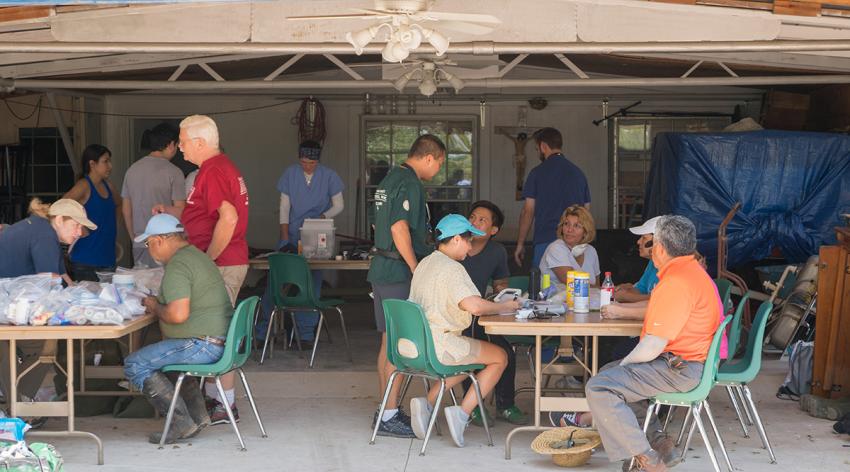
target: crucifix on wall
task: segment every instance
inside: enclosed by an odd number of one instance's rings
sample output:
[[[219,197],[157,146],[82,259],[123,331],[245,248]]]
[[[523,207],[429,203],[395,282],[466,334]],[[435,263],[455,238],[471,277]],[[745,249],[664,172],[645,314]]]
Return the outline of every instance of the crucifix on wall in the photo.
[[[524,127],[511,127],[497,126],[495,129],[497,133],[504,135],[514,143],[514,152],[513,161],[516,176],[515,197],[517,201],[521,200],[526,166],[525,148],[527,143],[531,138],[535,129]]]

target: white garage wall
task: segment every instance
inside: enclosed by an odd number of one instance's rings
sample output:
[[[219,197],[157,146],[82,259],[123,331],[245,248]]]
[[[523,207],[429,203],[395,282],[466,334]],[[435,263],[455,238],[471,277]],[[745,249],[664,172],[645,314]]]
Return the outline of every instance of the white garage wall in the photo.
[[[251,206],[248,239],[252,247],[272,247],[278,238],[278,196],[275,185],[284,168],[296,162],[297,130],[291,120],[299,106],[298,102],[273,108],[214,116],[220,130],[222,145],[243,173],[249,189]],[[607,227],[608,128],[593,126],[592,121],[602,115],[598,102],[552,102],[542,111],[528,110],[528,127],[554,126],[564,133],[565,154],[584,170],[589,182],[593,199],[592,211],[600,228]],[[518,101],[488,101],[483,130],[479,129],[478,197],[492,200],[505,210],[507,224],[498,239],[511,241],[515,238],[520,205],[514,198],[515,174],[513,167],[514,146],[505,136],[493,133],[494,126],[516,126],[518,107],[526,103]],[[357,177],[360,170],[360,120],[363,108],[361,98],[351,100],[323,100],[326,113],[327,136],[321,162],[337,171],[345,182],[346,210],[336,218],[338,232],[354,234]],[[243,109],[274,103],[273,99],[261,97],[152,96],[109,96],[106,101],[106,111],[110,113],[169,117],[225,110]],[[104,143],[113,150],[115,167],[113,174],[114,183],[120,187],[124,172],[139,151],[131,149],[132,117],[109,116],[105,118]],[[419,100],[417,115],[479,115],[478,101],[432,103]],[[699,105],[660,101],[654,104],[646,102],[646,109],[670,111],[710,111],[731,113],[736,102],[703,102]],[[528,143],[526,150],[528,172],[538,163],[533,143]],[[406,114],[400,114],[398,119],[405,119]],[[613,103],[610,109],[622,106]]]

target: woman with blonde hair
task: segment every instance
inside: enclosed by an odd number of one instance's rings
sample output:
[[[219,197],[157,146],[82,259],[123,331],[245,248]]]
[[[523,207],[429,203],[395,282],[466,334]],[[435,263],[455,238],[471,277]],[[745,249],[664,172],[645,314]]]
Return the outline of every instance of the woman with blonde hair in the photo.
[[[560,291],[564,291],[568,271],[580,271],[589,273],[591,285],[598,285],[598,277],[600,273],[600,268],[598,255],[594,247],[589,244],[594,240],[596,232],[594,219],[588,209],[580,205],[574,205],[567,208],[562,214],[557,229],[558,238],[547,247],[539,265],[541,275],[549,274],[551,283]]]

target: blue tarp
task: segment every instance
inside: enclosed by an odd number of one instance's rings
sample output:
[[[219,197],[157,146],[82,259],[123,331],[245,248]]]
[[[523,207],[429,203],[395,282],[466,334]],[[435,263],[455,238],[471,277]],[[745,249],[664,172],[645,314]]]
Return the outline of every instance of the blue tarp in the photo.
[[[644,214],[648,217],[672,213],[689,217],[696,225],[700,251],[709,259],[709,267],[716,267],[717,231],[722,220],[737,201],[743,206],[727,227],[728,245],[728,267],[766,258],[777,247],[790,262],[803,262],[823,244],[836,244],[834,227],[843,225],[841,214],[850,212],[850,135],[804,132],[758,131],[738,133],[662,133],[656,136],[646,193]]]

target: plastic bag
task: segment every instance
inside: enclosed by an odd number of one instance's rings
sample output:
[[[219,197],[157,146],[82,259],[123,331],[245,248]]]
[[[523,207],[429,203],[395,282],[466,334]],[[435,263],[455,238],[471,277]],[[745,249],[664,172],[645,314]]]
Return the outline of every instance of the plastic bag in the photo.
[[[0,418],[0,441],[18,442],[23,441],[25,432],[30,429],[30,425],[18,418]]]
[[[158,295],[164,273],[164,268],[160,267],[140,269],[128,269],[120,267],[116,269],[116,274],[133,274],[136,288],[146,294]]]
[[[64,312],[64,319],[70,323],[76,325],[83,325],[87,324],[100,325],[120,325],[124,322],[124,317],[116,307],[100,305],[74,305]]]

